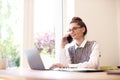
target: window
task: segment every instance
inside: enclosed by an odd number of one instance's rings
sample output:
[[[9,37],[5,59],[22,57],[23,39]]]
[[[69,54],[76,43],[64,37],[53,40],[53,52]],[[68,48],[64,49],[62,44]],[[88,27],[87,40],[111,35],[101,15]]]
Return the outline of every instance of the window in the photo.
[[[63,16],[65,20],[69,17],[66,18],[65,16],[69,13],[65,13],[65,11],[63,8],[63,7],[66,9],[63,3],[67,1],[61,0],[11,0],[0,0],[0,52],[3,53],[2,49],[3,50],[4,48],[5,53],[4,53],[9,60],[9,67],[15,67],[20,65],[21,63],[21,67],[26,67],[26,58],[24,54],[24,51],[27,49],[37,47],[35,46],[36,34],[38,39],[39,38],[46,37],[42,40],[48,40],[49,43],[46,46],[45,50],[42,51],[43,55],[47,53],[52,54],[43,56],[45,63],[51,63],[46,65],[47,66],[48,66],[54,62],[55,60],[56,62],[55,56],[59,54],[60,45],[60,41],[64,30],[63,31],[63,26],[65,27],[66,22],[67,21],[63,21]],[[50,57],[48,56],[52,56],[52,60]],[[38,37],[38,35],[41,36],[43,37]],[[40,47],[42,48],[43,47],[39,45],[39,47]],[[46,58],[47,56],[47,60]],[[66,6],[66,3],[65,4]],[[48,62],[49,61],[51,62]]]
[[[8,60],[8,67],[19,67],[20,63],[20,53],[19,55],[21,48],[22,36],[23,20],[23,0],[0,0],[0,49],[1,57],[3,58],[7,58]]]
[[[55,58],[56,54],[60,51],[58,50],[60,46],[60,41],[62,34],[62,0],[25,0],[24,3],[24,28],[23,35],[24,33],[23,38],[23,50],[30,48],[32,48],[36,47],[42,49],[41,53],[43,61],[45,62],[46,66],[47,67],[55,61]],[[26,66],[25,62],[25,58],[24,57],[20,57],[23,59],[21,59],[21,63],[23,66],[24,67]],[[45,43],[41,45],[36,44],[36,40],[37,42],[39,38],[39,43]],[[50,55],[45,55],[47,54],[52,54]],[[24,54],[20,55],[23,56],[24,56]],[[46,42],[47,39],[47,44]],[[50,56],[52,57],[49,57]]]
[[[56,13],[57,15],[56,10],[59,8],[57,8],[58,6],[56,5],[59,0],[55,1],[57,0],[42,0],[44,1],[39,0],[35,0],[34,5],[34,38],[36,42],[35,43],[36,47],[41,51],[40,54],[41,56],[42,54],[42,58],[46,66],[48,66],[55,62],[55,52],[56,54],[55,42],[56,34],[59,34],[63,31],[59,30],[57,33],[56,30],[57,28],[60,29],[59,27],[63,27],[61,26],[57,26],[62,23],[59,22],[59,24],[56,24]],[[62,14],[59,15],[62,17]],[[58,44],[57,42],[56,44]]]

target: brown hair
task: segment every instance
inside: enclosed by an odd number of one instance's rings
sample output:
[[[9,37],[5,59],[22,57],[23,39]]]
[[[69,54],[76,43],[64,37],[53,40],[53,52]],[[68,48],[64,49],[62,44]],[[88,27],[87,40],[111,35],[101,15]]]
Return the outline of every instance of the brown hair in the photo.
[[[83,26],[85,28],[85,32],[83,33],[84,37],[87,33],[87,29],[86,25],[82,20],[81,18],[77,17],[73,17],[70,23],[70,24],[73,23],[78,23],[76,24],[80,25],[81,29]]]

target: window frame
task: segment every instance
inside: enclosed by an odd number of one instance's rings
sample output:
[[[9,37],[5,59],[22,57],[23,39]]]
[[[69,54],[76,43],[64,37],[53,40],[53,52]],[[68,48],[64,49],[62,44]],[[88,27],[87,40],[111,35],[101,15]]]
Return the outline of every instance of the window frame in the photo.
[[[20,67],[23,68],[29,67],[26,59],[24,51],[27,49],[35,48],[34,47],[34,38],[33,40],[34,32],[34,0],[24,0],[24,16],[23,31],[23,45],[20,57]],[[56,25],[55,30],[55,37],[56,35],[55,40],[55,45],[56,57],[58,53],[59,54],[60,45],[60,41],[63,33],[63,0],[55,0],[56,6],[57,6],[56,11],[57,13],[55,15],[55,20],[56,18],[55,23],[55,27]]]

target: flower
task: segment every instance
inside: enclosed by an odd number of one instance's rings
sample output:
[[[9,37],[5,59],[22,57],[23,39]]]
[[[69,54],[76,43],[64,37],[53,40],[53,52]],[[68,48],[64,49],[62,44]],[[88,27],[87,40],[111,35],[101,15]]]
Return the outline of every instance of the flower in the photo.
[[[35,46],[41,53],[45,53],[54,54],[55,52],[55,38],[54,33],[36,33],[35,38]]]

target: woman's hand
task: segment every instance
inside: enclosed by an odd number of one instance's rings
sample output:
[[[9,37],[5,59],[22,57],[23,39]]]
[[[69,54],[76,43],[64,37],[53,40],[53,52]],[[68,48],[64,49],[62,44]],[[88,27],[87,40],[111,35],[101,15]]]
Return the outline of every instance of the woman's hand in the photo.
[[[69,35],[70,34],[66,34],[66,35],[62,37],[61,43],[61,47],[64,48],[66,44],[68,44],[69,43],[67,39],[67,38]]]
[[[55,63],[57,64],[53,64],[49,69],[61,68],[65,68],[68,67],[64,65],[59,63]]]

